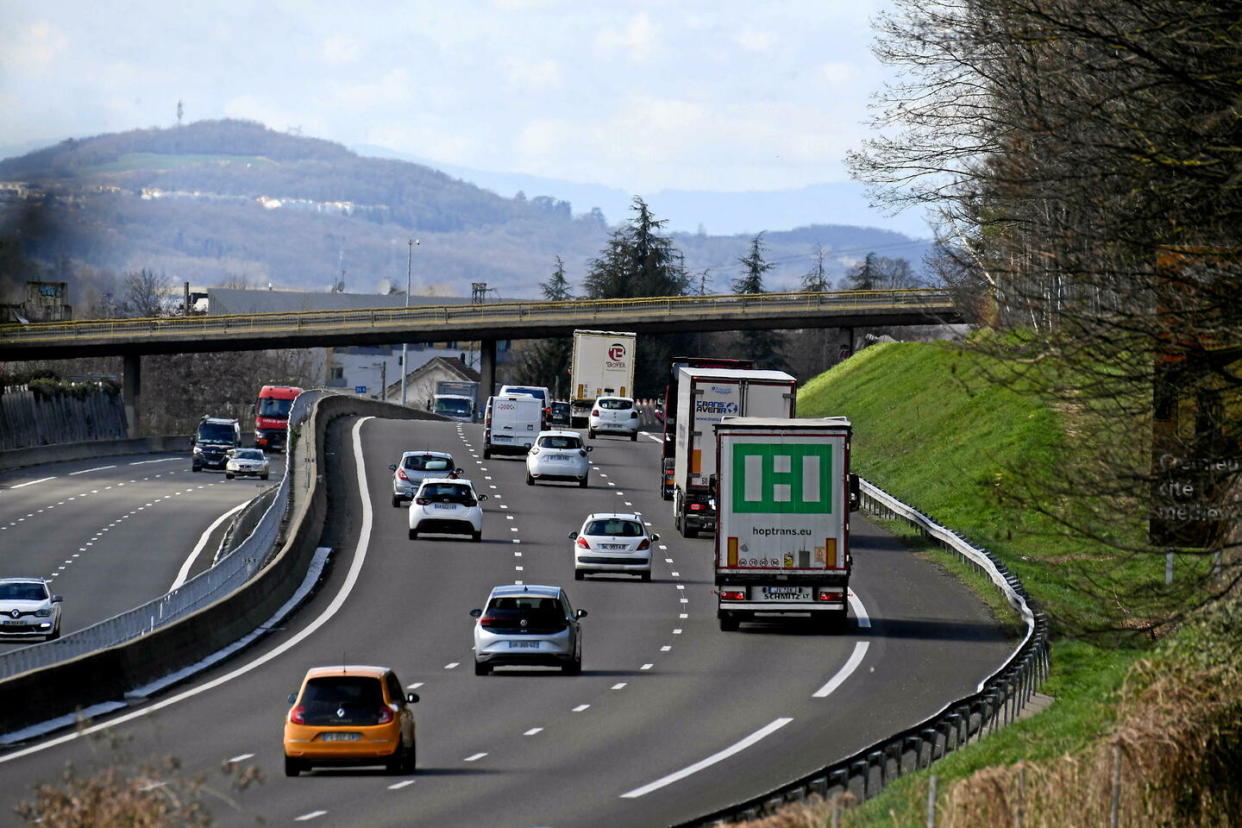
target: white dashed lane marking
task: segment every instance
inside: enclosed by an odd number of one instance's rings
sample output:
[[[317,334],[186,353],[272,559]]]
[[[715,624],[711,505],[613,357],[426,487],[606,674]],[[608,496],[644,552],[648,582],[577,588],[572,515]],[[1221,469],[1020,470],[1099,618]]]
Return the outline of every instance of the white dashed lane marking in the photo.
[[[390,790],[399,790],[414,784],[416,780],[405,780],[389,785],[388,788]]]

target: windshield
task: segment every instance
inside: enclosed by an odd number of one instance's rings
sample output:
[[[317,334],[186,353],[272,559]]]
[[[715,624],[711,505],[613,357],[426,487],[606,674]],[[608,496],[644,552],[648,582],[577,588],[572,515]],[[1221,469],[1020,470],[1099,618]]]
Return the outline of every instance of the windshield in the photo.
[[[257,415],[263,417],[270,417],[287,419],[290,410],[294,400],[290,399],[265,398],[259,398]]]
[[[263,451],[251,449],[241,449],[235,451],[233,455],[235,459],[250,460],[260,461],[264,459]]]
[[[0,600],[20,600],[39,601],[46,600],[48,596],[46,587],[39,583],[9,583],[0,585]]]
[[[236,437],[235,429],[231,424],[215,423],[201,423],[198,429],[197,438],[198,442],[234,444]]]
[[[602,398],[597,401],[599,408],[607,410],[628,410],[634,407],[633,401],[628,399],[610,398]]]
[[[539,445],[544,448],[557,449],[576,449],[581,447],[581,438],[574,436],[549,435],[544,437],[539,440]]]
[[[468,400],[452,399],[437,399],[435,402],[435,413],[445,415],[468,416],[471,411],[471,404]]]
[[[602,519],[590,521],[584,534],[592,536],[638,537],[643,536],[643,529],[641,525],[634,521],[619,519]]]

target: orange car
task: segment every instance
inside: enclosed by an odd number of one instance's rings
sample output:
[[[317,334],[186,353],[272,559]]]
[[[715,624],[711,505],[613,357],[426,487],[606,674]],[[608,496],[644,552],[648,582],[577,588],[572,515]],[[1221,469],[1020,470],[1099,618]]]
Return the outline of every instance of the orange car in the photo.
[[[288,698],[293,706],[286,718],[283,741],[286,776],[295,776],[313,766],[364,765],[385,765],[389,773],[413,773],[416,761],[416,735],[414,718],[407,705],[419,701],[417,694],[406,693],[393,671],[383,667],[356,665],[333,666],[308,669],[299,691]]]

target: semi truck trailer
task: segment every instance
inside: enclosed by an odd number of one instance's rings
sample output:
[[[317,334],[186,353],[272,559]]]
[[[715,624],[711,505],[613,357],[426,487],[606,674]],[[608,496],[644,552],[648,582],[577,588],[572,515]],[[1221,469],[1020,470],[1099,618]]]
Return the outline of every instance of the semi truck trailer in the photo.
[[[630,332],[575,330],[573,336],[570,389],[571,424],[574,428],[587,426],[594,401],[600,396],[632,397],[634,384],[636,333]]]

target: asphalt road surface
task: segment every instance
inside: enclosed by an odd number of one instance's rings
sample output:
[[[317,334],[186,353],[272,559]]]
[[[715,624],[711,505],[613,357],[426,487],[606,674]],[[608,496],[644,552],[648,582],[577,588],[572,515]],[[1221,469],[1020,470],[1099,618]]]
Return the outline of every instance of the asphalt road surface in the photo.
[[[336,423],[326,471],[334,488],[326,542],[335,549],[330,574],[316,595],[282,628],[217,670],[101,724],[123,739],[111,749],[88,729],[0,754],[0,813],[8,813],[39,781],[54,780],[68,761],[83,774],[106,763],[172,755],[181,759],[186,777],[201,774],[232,801],[208,803],[218,824],[505,826],[668,825],[769,790],[929,715],[950,699],[970,691],[1012,651],[988,611],[953,578],[915,557],[857,512],[852,519],[856,603],[848,632],[828,635],[794,627],[745,626],[735,634],[718,631],[711,580],[712,538],[684,540],[672,530],[671,509],[657,494],[659,445],[652,439],[596,439],[589,489],[570,484],[525,485],[522,458],[482,460],[479,425],[371,419]],[[386,775],[382,769],[319,769],[294,779],[282,775],[281,731],[288,698],[308,667],[342,662],[386,665],[422,697],[417,705],[419,766],[413,776]],[[583,673],[569,678],[550,668],[501,668],[488,677],[473,676],[470,608],[480,607],[492,585],[517,582],[564,585],[576,607],[585,609]],[[487,493],[483,543],[443,536],[407,540],[405,509],[391,507],[390,465],[404,449],[448,449],[480,491]],[[661,536],[651,584],[628,575],[573,581],[570,533],[590,511],[638,510]],[[266,781],[242,791],[230,790],[218,768],[229,763],[258,766]],[[143,564],[117,565],[121,577]]]

